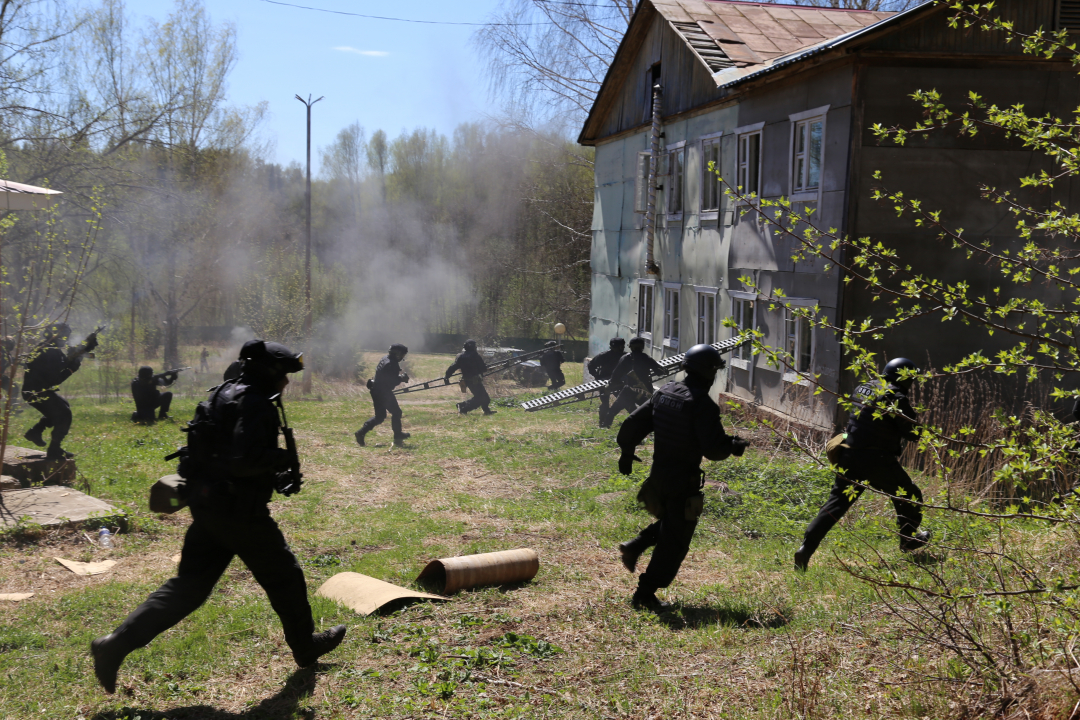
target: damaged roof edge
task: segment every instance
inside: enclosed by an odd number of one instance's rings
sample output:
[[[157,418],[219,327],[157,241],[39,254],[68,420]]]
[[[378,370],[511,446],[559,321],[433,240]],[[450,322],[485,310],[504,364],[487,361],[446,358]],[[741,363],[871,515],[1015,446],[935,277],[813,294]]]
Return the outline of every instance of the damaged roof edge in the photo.
[[[924,0],[923,3],[873,24],[824,41],[817,45],[777,58],[767,66],[724,82],[722,76],[736,74],[741,68],[723,70],[713,74],[719,89],[730,88],[750,80],[760,77],[808,58],[837,48],[850,41],[867,34],[885,29],[931,7],[941,7],[933,0]]]

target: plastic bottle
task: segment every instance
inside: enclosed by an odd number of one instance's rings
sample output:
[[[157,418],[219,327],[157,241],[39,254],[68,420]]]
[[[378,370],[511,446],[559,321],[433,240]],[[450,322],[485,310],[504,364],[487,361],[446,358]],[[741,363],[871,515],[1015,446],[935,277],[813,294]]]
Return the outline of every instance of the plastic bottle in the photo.
[[[99,543],[102,548],[109,549],[113,548],[113,538],[108,528],[102,527],[99,532]]]

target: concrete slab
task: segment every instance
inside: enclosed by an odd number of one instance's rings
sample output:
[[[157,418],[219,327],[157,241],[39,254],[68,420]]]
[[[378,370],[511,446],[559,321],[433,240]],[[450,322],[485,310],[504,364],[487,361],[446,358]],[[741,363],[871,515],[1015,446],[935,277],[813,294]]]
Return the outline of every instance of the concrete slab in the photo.
[[[34,523],[45,526],[58,525],[68,522],[80,522],[91,518],[124,517],[124,512],[103,501],[66,487],[49,486],[45,487],[7,491],[0,495],[0,527],[7,528],[17,525],[21,517],[27,517]]]
[[[24,489],[36,485],[72,485],[76,477],[76,463],[70,460],[47,460],[44,450],[32,449],[8,445],[5,450],[2,467],[2,475],[14,477]]]

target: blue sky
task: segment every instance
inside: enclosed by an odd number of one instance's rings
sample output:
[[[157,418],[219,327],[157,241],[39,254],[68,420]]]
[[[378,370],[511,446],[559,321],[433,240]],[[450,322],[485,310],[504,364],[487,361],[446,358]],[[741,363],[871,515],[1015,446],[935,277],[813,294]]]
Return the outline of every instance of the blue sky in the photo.
[[[229,83],[231,102],[244,105],[268,101],[270,115],[262,130],[275,146],[270,158],[284,165],[293,160],[303,163],[305,150],[305,108],[294,96],[326,97],[313,108],[312,151],[313,170],[318,171],[318,149],[329,144],[340,129],[357,120],[369,134],[381,128],[392,138],[405,129],[428,126],[448,135],[459,123],[480,119],[499,110],[488,95],[483,66],[470,41],[474,27],[420,24],[367,19],[281,6],[257,0],[203,0],[214,21],[231,21],[237,26],[240,57]],[[424,20],[482,23],[498,5],[498,0],[382,2],[375,0],[282,0],[300,5],[341,11]],[[128,11],[136,17],[151,16],[163,22],[172,8],[173,0],[128,0]]]

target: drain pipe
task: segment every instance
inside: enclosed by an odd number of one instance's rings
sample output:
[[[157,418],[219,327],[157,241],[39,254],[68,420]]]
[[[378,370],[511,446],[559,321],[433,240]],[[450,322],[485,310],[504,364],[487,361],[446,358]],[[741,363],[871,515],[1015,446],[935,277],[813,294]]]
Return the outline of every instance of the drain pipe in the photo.
[[[660,269],[655,261],[654,250],[654,241],[657,218],[656,205],[657,184],[660,154],[661,116],[662,86],[658,83],[653,86],[650,161],[648,184],[648,193],[645,218],[646,230],[646,273],[659,276]]]

